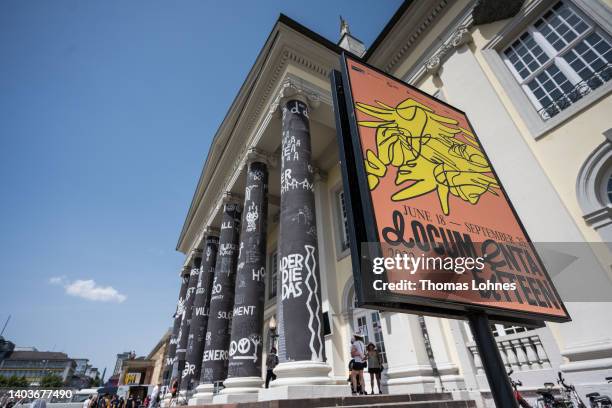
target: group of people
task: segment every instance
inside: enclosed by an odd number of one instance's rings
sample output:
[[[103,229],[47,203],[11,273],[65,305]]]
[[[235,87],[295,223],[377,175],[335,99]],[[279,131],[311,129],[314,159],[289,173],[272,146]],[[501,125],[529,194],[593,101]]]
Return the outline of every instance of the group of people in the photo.
[[[359,394],[364,395],[368,394],[365,388],[365,382],[363,372],[367,368],[370,378],[371,394],[374,394],[374,386],[375,382],[378,389],[378,393],[382,394],[381,386],[382,358],[374,343],[370,342],[366,347],[364,343],[364,336],[360,333],[355,333],[351,341],[350,353],[351,357],[349,365],[351,389],[353,395]],[[267,356],[266,363],[266,373],[265,388],[269,388],[269,383],[277,378],[273,371],[279,362],[276,348],[273,346]]]
[[[98,394],[92,395],[88,399],[83,402],[83,408],[155,408],[159,406],[159,391],[156,393],[154,388],[153,394],[142,399],[140,397],[131,394],[125,399],[116,395],[112,395],[107,394],[101,395]],[[154,387],[159,390],[159,386]]]
[[[381,356],[377,349],[375,344],[370,342],[366,347],[364,343],[364,336],[360,333],[355,333],[351,341],[350,353],[351,357],[349,365],[351,389],[353,395],[359,394],[364,395],[368,394],[365,388],[364,371],[367,367],[370,376],[371,394],[374,394],[374,383],[376,382],[379,394],[382,394],[381,386],[382,360]]]

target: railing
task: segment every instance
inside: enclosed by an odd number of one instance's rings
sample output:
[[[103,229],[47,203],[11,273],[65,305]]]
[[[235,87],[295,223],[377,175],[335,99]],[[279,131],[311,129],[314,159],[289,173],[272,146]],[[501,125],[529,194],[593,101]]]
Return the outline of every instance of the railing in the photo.
[[[523,337],[497,341],[498,346],[503,362],[509,369],[511,368],[515,371],[524,371],[551,368],[550,361],[545,351],[540,338],[537,334]],[[471,353],[476,371],[476,374],[484,374],[482,360],[477,348],[474,344],[467,347]]]
[[[559,98],[548,105],[539,110],[538,113],[542,119],[547,120],[551,118],[578,101],[584,96],[608,82],[612,77],[612,64],[608,63],[593,73],[592,76],[576,84],[572,90],[564,94]]]

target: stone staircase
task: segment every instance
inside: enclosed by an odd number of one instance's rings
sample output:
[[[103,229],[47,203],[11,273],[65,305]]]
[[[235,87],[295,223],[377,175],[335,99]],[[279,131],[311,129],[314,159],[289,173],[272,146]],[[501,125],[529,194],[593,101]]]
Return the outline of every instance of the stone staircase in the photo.
[[[221,404],[210,404],[200,407],[205,408],[332,408],[336,407],[355,408],[459,408],[476,408],[475,402],[471,400],[453,400],[451,393],[424,393],[422,394],[386,395],[371,395],[339,397],[283,400],[243,403]]]

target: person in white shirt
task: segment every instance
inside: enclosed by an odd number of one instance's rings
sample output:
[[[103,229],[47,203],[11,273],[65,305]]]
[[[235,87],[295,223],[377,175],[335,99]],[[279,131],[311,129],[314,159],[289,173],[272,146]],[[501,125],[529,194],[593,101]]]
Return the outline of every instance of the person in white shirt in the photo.
[[[89,408],[89,406],[93,397],[93,395],[90,395],[83,403],[83,404],[82,408]]]
[[[361,389],[360,394],[364,393],[365,384],[364,380],[363,371],[366,365],[364,362],[365,356],[365,346],[363,342],[363,336],[360,332],[356,332],[353,336],[354,341],[352,342],[351,349],[351,356],[353,360],[353,364],[351,372],[351,380],[353,388],[353,394],[357,393],[358,388],[357,384],[359,383],[361,385]]]

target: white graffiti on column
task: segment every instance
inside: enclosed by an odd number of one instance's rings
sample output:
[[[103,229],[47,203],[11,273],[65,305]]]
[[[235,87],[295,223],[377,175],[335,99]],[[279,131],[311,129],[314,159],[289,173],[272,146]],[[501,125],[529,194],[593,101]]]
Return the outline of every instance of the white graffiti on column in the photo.
[[[212,295],[216,295],[220,293],[222,289],[222,285],[218,283],[217,282],[217,277],[215,276],[213,280],[212,290],[211,293]]]
[[[309,343],[312,354],[312,359],[315,360],[322,361],[321,323],[319,315],[320,315],[320,306],[319,297],[317,296],[318,286],[317,278],[315,273],[316,267],[315,247],[311,245],[305,245],[306,255],[305,265],[308,272],[305,280],[306,286],[309,292],[306,302],[307,308],[309,312],[309,320],[308,327],[311,333],[311,338]],[[315,306],[315,310],[312,310],[311,301],[314,295],[316,304]],[[318,339],[319,343],[319,348],[317,351],[314,345],[315,339]],[[311,277],[314,282],[314,287],[310,287],[309,280]],[[317,322],[316,331],[314,325],[314,320],[316,318]]]
[[[293,102],[293,106],[289,106],[289,104],[283,107],[282,112],[283,119],[290,108],[291,113],[297,114],[302,113],[307,119],[309,116],[308,110],[305,104],[302,104],[302,109],[300,109],[300,103],[297,101],[291,101]]]
[[[251,191],[255,188],[259,187],[256,183],[255,185],[251,185],[246,187],[245,190],[245,199],[247,200],[251,200]]]
[[[290,161],[295,161],[299,160],[299,153],[297,148],[301,146],[301,141],[294,136],[293,135],[289,136],[289,132],[285,131],[284,135],[285,135],[283,142],[282,152],[283,160]]]
[[[196,366],[193,364],[188,362],[187,361],[184,369],[182,372],[182,378],[186,377],[188,375],[194,375]]]
[[[253,180],[258,181],[262,181],[264,176],[264,172],[261,170],[257,169],[255,170],[251,170],[251,173]]]
[[[314,184],[310,183],[307,177],[300,181],[292,176],[292,169],[285,169],[281,174],[281,193],[300,188],[303,190],[314,191]]]
[[[226,204],[225,205],[225,211],[235,211],[239,209],[239,204],[233,203],[228,203]]]
[[[290,218],[292,222],[296,222],[299,224],[309,225],[313,222],[312,210],[306,205],[301,208],[299,208],[297,214],[296,214]]]
[[[264,277],[265,275],[265,269],[266,268],[262,267],[258,269],[252,269],[252,280],[260,282]]]
[[[175,314],[175,318],[177,318],[183,314],[185,309],[185,299],[181,298],[180,297],[177,303],[177,309]]]
[[[256,222],[259,218],[258,208],[256,204],[252,202],[248,208],[248,210],[246,216],[247,225],[246,232],[252,232],[256,230]]]
[[[290,254],[281,258],[280,265],[280,269],[282,280],[282,295],[281,293],[282,300],[299,297],[303,294],[302,290],[303,276],[302,276],[304,256],[301,254],[298,253],[294,254]]]
[[[205,337],[205,341],[206,345],[210,345],[211,341],[211,332],[209,331],[207,331]]]
[[[219,254],[221,256],[228,256],[232,255],[235,250],[237,249],[237,245],[230,243],[225,243],[220,245]]]
[[[236,342],[235,340],[231,341],[229,349],[229,355],[235,360],[251,360],[256,363],[257,359],[257,353],[259,346],[261,343],[261,336],[254,334],[246,338],[241,338]],[[251,348],[252,343],[254,347],[254,350],[252,354],[248,354]],[[236,355],[237,352],[240,355]]]

